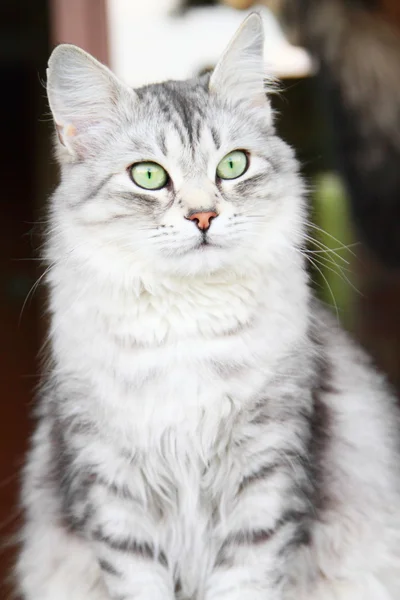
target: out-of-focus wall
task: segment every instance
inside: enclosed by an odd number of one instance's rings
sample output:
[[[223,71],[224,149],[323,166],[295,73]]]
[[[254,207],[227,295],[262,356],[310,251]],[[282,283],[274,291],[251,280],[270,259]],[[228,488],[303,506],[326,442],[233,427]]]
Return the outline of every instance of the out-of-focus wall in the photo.
[[[53,169],[49,167],[50,129],[48,125],[47,105],[42,84],[48,52],[48,13],[46,0],[0,0],[0,75],[1,87],[0,104],[2,143],[2,157],[0,163],[0,400],[0,598],[8,598],[7,576],[14,556],[13,538],[19,519],[18,500],[19,474],[30,432],[31,423],[29,418],[35,386],[38,380],[37,357],[40,337],[39,315],[41,311],[37,296],[29,297],[23,308],[28,293],[40,273],[33,249],[35,245],[34,222],[40,219],[40,210],[51,186]]]
[[[97,59],[108,65],[109,56],[108,51],[108,19],[106,7],[107,0],[50,0],[49,5],[51,25],[51,42],[53,46],[60,43],[67,43],[74,44],[93,54]]]

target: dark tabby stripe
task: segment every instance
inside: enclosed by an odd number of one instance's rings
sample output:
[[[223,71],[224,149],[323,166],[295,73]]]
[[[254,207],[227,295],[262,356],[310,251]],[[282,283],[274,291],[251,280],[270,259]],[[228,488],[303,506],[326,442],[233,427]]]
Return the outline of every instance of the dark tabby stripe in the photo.
[[[234,535],[234,543],[237,545],[247,545],[254,544],[258,545],[267,541],[276,533],[277,529],[261,529],[257,530],[249,531],[239,533]]]
[[[83,204],[96,197],[104,186],[106,185],[113,175],[113,174],[109,175],[108,175],[101,180],[83,199],[79,201],[79,204]]]
[[[308,519],[308,514],[304,512],[288,510],[281,517],[273,528],[267,529],[255,529],[253,530],[236,532],[229,535],[224,544],[222,549],[232,545],[240,546],[245,545],[258,545],[267,542],[277,533],[282,530],[282,528],[290,524],[298,523],[300,524],[306,519]]]
[[[165,132],[160,132],[157,139],[158,143],[158,144],[164,155],[166,155],[167,154],[166,137],[164,133]]]
[[[269,477],[285,466],[283,462],[276,462],[274,463],[266,464],[261,467],[253,473],[244,477],[240,483],[238,491],[239,494],[243,492],[246,488],[252,484],[260,481]]]
[[[182,586],[180,578],[178,578],[175,583],[174,589],[174,593],[176,594],[180,594],[182,590]]]
[[[98,560],[101,570],[111,575],[116,576],[121,576],[121,573],[109,562],[103,559]]]
[[[96,529],[92,535],[94,540],[105,544],[114,550],[121,552],[134,554],[143,558],[150,560],[158,560],[163,566],[167,566],[167,560],[164,552],[161,552],[156,556],[154,548],[152,545],[146,542],[141,543],[129,538],[120,539],[112,538],[106,534],[100,529]]]
[[[152,209],[160,204],[158,200],[155,196],[145,194],[141,194],[136,192],[118,192],[118,199],[126,202],[130,204],[135,203],[135,206],[139,204],[142,208],[144,213],[148,214],[152,214]]]
[[[197,141],[198,143],[200,140],[201,132],[203,124],[203,122],[200,118],[196,120],[195,127],[195,138]]]
[[[219,134],[217,130],[213,127],[211,129],[211,133],[216,149],[219,149],[221,144],[221,139]]]
[[[267,178],[265,174],[261,173],[249,178],[244,181],[240,182],[235,185],[235,193],[242,194],[251,192],[265,182]]]
[[[114,483],[107,482],[105,479],[96,474],[94,483],[95,483],[107,489],[112,495],[129,500],[135,503],[137,500],[132,494],[126,485],[120,486]]]

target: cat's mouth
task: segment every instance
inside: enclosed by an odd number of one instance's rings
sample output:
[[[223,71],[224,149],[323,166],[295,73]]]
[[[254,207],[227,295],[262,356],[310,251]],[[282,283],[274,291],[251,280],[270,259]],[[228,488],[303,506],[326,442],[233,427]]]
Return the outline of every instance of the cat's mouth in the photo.
[[[219,250],[224,249],[224,245],[217,242],[208,236],[203,234],[196,239],[192,241],[189,245],[185,247],[181,247],[178,252],[181,254],[206,253]]]
[[[210,239],[207,234],[208,233],[203,233],[201,237],[193,249],[198,250],[198,249],[203,250],[209,248],[216,248],[220,247],[219,245],[212,241]]]

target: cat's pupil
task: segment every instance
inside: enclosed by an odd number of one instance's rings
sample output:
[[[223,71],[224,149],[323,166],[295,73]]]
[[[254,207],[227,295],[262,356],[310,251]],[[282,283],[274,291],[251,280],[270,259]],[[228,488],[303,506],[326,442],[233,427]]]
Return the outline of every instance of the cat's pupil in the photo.
[[[233,161],[232,158],[229,162],[230,168],[233,169]]]
[[[152,174],[150,169],[148,169],[147,173],[148,179],[151,179]]]

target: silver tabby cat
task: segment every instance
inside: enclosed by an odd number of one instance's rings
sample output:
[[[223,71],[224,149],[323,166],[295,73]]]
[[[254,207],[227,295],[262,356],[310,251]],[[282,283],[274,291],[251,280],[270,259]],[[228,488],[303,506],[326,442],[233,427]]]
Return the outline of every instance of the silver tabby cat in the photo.
[[[245,21],[212,73],[190,81],[157,84],[132,91],[103,66],[75,46],[60,45],[49,58],[48,95],[58,134],[57,153],[61,168],[61,182],[51,201],[47,249],[51,354],[40,398],[37,427],[24,475],[23,500],[26,515],[16,576],[23,600],[396,600],[400,599],[400,483],[399,420],[394,398],[367,358],[312,297],[304,264],[306,216],[303,188],[294,154],[275,134],[264,82],[262,22],[255,13]]]

